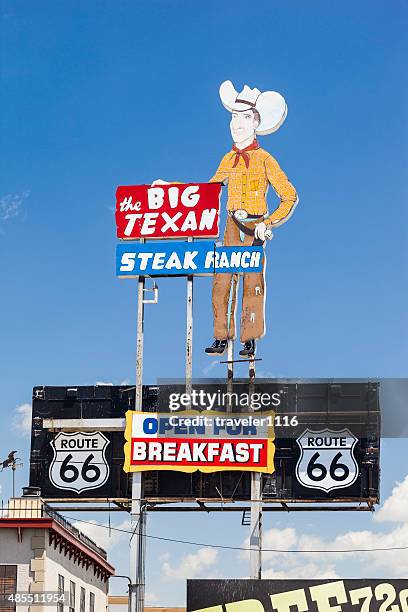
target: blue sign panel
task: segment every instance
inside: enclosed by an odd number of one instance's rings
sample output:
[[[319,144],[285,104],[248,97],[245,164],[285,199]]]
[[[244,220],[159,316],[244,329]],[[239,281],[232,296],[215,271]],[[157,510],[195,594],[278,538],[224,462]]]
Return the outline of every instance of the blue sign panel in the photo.
[[[122,243],[117,245],[117,277],[155,276],[196,275],[206,275],[216,273],[245,273],[261,271],[264,255],[263,246],[223,246],[217,247],[213,241],[202,241],[193,243],[185,242],[166,241],[158,243]]]

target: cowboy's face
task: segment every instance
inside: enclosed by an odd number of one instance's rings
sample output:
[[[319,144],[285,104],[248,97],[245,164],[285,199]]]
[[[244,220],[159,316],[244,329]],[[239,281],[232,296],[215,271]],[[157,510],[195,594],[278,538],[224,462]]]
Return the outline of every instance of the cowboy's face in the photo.
[[[257,125],[257,121],[252,110],[237,112],[233,111],[230,124],[231,133],[234,143],[239,143],[245,141],[250,138],[254,138]]]

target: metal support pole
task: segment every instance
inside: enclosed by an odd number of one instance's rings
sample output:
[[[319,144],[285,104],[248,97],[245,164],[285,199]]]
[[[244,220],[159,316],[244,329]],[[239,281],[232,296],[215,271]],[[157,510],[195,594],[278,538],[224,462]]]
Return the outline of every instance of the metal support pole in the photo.
[[[227,393],[230,394],[226,397],[228,398],[226,409],[227,407],[227,412],[232,412],[232,406],[231,401],[233,390],[234,362],[233,364],[234,356],[234,339],[230,338],[229,337],[227,347],[227,362],[228,360],[227,369]]]
[[[231,400],[233,391],[234,377],[234,338],[228,338],[227,347],[227,392],[231,395],[228,395],[227,412],[232,412],[232,407]],[[232,278],[230,291],[230,295],[228,307],[228,330],[231,331],[231,321],[233,317],[235,322],[235,313],[239,283],[239,274],[234,274]]]
[[[193,364],[193,282],[194,278],[192,274],[187,277],[186,311],[186,367],[185,371],[186,383],[186,392],[190,400],[188,407],[191,410],[191,404]],[[193,238],[189,237],[187,242],[191,243],[193,242]]]
[[[254,471],[251,475],[251,510],[250,533],[250,554],[251,578],[257,579],[261,579],[262,575],[262,500],[262,474]],[[249,395],[251,396],[255,390],[255,363],[254,359],[250,359],[249,364]]]
[[[145,277],[138,277],[138,294],[137,317],[137,327],[136,350],[136,375],[135,398],[135,409],[141,410],[142,406],[142,395],[143,373],[143,361],[144,339],[144,301]]]
[[[186,311],[186,391],[191,401],[193,365],[193,331],[193,276],[191,275],[187,277],[187,288]]]
[[[131,516],[131,525],[133,529],[133,534],[130,543],[130,575],[132,583],[129,587],[129,597],[130,601],[129,608],[130,612],[144,612],[145,578],[145,543],[146,519],[145,510],[142,502],[143,498],[142,473],[132,473],[132,493]],[[144,299],[145,277],[138,277],[138,286],[137,325],[136,366],[135,410],[142,410],[142,389],[143,367]]]
[[[262,506],[261,497],[262,493],[261,488],[261,475],[258,471],[251,473],[251,513],[250,536],[250,552],[251,578],[257,579],[261,579],[262,575]]]

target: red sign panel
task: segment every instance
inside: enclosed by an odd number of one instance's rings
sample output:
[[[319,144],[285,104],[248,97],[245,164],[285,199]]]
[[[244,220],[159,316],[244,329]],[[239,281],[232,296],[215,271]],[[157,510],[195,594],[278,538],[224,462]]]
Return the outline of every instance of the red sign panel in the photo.
[[[270,474],[274,472],[274,424],[275,416],[273,412],[232,414],[206,410],[201,412],[193,411],[158,413],[139,411],[127,411],[126,416],[124,471],[128,473],[155,470],[167,470],[191,473],[198,470],[205,473],[220,471],[256,471]]]
[[[268,468],[268,439],[257,438],[256,440],[240,439],[215,439],[207,438],[181,439],[171,438],[159,439],[131,438],[131,447],[130,466],[139,466],[142,462],[144,466],[158,466],[162,469],[166,467],[202,467],[206,465],[215,468],[222,467],[226,469],[239,467],[241,469],[257,468],[260,470]]]
[[[155,186],[143,185],[118,187],[116,194],[116,212],[117,238],[122,239],[166,239],[186,237],[199,238],[219,237],[219,219],[221,184],[217,183],[189,183],[187,184],[174,184]]]

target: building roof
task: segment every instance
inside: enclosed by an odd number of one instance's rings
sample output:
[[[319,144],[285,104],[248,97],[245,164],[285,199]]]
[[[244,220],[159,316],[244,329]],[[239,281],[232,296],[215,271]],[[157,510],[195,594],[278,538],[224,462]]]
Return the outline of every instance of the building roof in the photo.
[[[49,533],[49,546],[53,545],[55,549],[59,546],[60,553],[70,557],[74,557],[74,561],[87,566],[93,565],[95,574],[106,580],[115,573],[115,569],[107,562],[107,554],[105,550],[99,547],[89,538],[82,533],[57,513],[44,505],[42,506],[41,516],[34,517],[14,516],[4,518],[0,518],[0,529],[16,529],[19,531],[23,529],[46,529]]]

